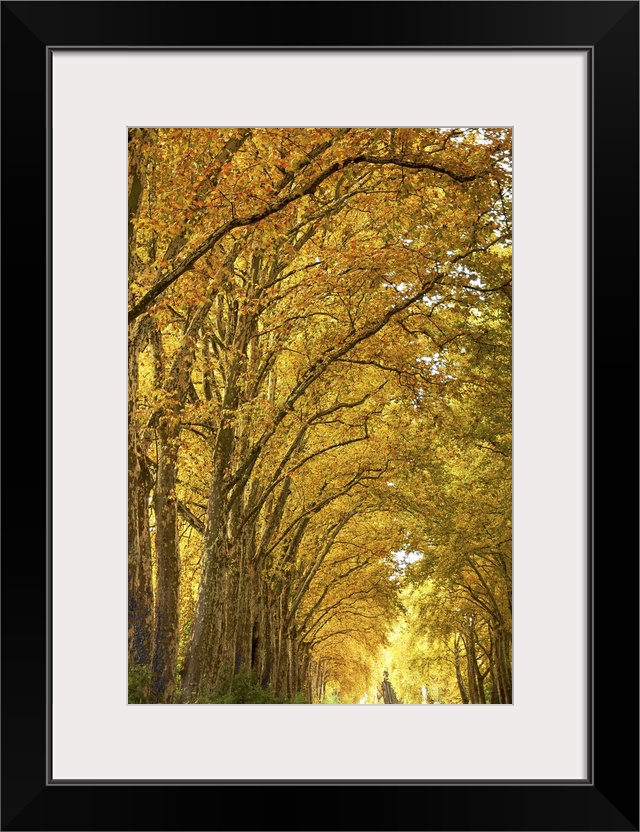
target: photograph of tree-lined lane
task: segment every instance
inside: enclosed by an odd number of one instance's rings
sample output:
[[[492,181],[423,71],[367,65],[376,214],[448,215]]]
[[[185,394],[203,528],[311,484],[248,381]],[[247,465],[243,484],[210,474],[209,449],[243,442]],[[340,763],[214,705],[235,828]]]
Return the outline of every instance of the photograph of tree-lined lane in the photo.
[[[130,128],[128,132],[129,345],[128,350],[128,483],[129,703],[498,704],[511,703],[511,132],[505,128]]]

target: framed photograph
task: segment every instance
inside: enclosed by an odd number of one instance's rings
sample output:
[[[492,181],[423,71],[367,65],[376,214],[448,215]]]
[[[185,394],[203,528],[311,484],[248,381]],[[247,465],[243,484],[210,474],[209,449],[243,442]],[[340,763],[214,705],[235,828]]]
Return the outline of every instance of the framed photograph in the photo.
[[[638,225],[638,2],[164,3],[3,2],[5,153],[4,288],[18,291],[8,309],[37,355],[9,362],[7,389],[46,391],[46,443],[40,408],[17,406],[15,433],[46,462],[45,486],[33,500],[34,467],[20,463],[11,489],[27,521],[4,554],[3,829],[294,829],[638,830],[637,659],[637,538],[626,518],[638,516],[624,472],[638,417],[628,386],[637,375]],[[34,517],[47,518],[43,536],[31,533]]]

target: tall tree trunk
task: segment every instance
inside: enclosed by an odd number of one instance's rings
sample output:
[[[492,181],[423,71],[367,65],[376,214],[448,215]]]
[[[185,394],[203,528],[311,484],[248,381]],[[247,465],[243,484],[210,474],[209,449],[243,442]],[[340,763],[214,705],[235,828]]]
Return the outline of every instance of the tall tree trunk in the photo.
[[[229,626],[233,613],[228,610],[228,604],[233,601],[231,585],[235,579],[233,559],[234,551],[228,535],[235,533],[229,526],[228,482],[232,469],[232,461],[237,441],[235,419],[240,394],[238,382],[243,360],[242,354],[236,354],[228,369],[221,421],[218,430],[215,443],[203,540],[202,570],[193,625],[185,659],[182,687],[188,697],[197,696],[205,687],[214,685],[222,665],[229,664],[228,639],[225,644],[225,625]],[[233,674],[234,657],[230,668],[224,668]]]
[[[222,662],[221,656],[225,626],[225,604],[229,599],[227,584],[233,579],[231,559],[227,537],[226,473],[229,469],[234,442],[234,429],[229,420],[223,420],[217,436],[203,539],[203,562],[193,625],[185,659],[182,687],[189,698],[197,696],[215,684]],[[224,668],[232,673],[234,668]]]
[[[493,653],[494,647],[492,641],[491,650],[492,659],[490,666],[491,687],[490,696],[490,704],[500,704],[500,696],[498,680],[498,672],[493,659]]]
[[[277,609],[270,588],[265,580],[259,580],[258,585],[255,613],[255,625],[256,629],[252,641],[252,668],[256,671],[260,684],[264,687],[271,685],[274,678],[274,671],[276,648],[276,635],[278,626]]]
[[[156,529],[155,544],[157,565],[155,631],[151,687],[151,701],[170,703],[174,698],[179,638],[179,608],[180,562],[178,536],[178,516],[176,491],[177,469],[177,437],[179,433],[178,422],[171,417],[163,419],[158,430],[158,466],[155,496]]]
[[[184,660],[181,687],[187,700],[193,702],[200,696],[211,692],[216,682],[220,666],[219,652],[223,635],[224,586],[226,573],[226,563],[222,552],[214,553],[216,548],[209,543],[207,548],[203,551],[203,567],[191,634]]]
[[[497,628],[494,634],[494,639],[492,643],[492,668],[495,675],[499,704],[510,704],[512,701],[511,644],[509,634],[501,628]]]
[[[129,660],[132,665],[149,666],[151,662],[153,639],[153,595],[150,534],[149,529],[149,499],[151,487],[151,478],[140,444],[135,417],[135,412],[138,382],[138,364],[140,351],[147,335],[147,319],[140,319],[132,329],[129,342],[128,391],[128,611],[128,628]]]
[[[471,704],[486,704],[483,679],[477,660],[477,639],[474,616],[469,616],[469,620],[466,622],[465,631],[462,635],[466,650],[467,680],[469,691],[469,699]]]
[[[152,483],[136,423],[136,411],[140,353],[149,336],[150,324],[148,317],[143,315],[129,328],[128,363],[128,633],[129,663],[149,668],[152,659],[154,619],[151,547],[149,527],[149,503]],[[129,274],[129,304],[133,301],[131,287],[136,278],[139,261],[135,253],[135,232],[134,223],[139,214],[142,192],[145,182],[145,153],[156,137],[156,129],[133,129],[129,130],[128,211]]]
[[[145,464],[137,452],[135,439],[129,448],[128,513],[128,626],[129,660],[132,665],[149,666],[151,662],[153,638],[153,601],[151,551],[149,527],[149,508],[150,478]]]
[[[456,677],[461,697],[463,704],[469,704],[469,698],[464,682],[460,661],[460,637],[456,633],[454,645],[454,657]]]
[[[180,563],[178,528],[177,473],[177,460],[182,414],[191,384],[191,372],[196,352],[195,347],[197,334],[213,302],[209,297],[187,320],[181,343],[163,385],[163,390],[170,398],[170,404],[155,416],[158,454],[158,464],[155,497],[156,530],[155,541],[157,568],[155,635],[152,668],[151,697],[153,702],[172,702],[175,694],[179,633]],[[159,349],[155,357],[157,365],[164,363]],[[164,377],[164,368],[157,367],[158,378]]]

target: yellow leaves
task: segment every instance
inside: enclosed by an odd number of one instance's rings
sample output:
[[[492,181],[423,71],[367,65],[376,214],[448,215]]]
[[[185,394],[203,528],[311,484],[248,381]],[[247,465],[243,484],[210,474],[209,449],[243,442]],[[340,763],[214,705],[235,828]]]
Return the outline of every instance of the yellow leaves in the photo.
[[[342,697],[371,678],[395,613],[396,578],[390,552],[400,548],[408,531],[427,551],[431,539],[442,593],[463,552],[461,540],[495,536],[504,519],[511,487],[500,455],[486,448],[505,449],[511,415],[500,408],[510,374],[507,358],[497,358],[483,342],[510,345],[504,287],[510,279],[510,246],[495,243],[489,251],[464,254],[493,240],[506,218],[494,219],[503,209],[485,180],[463,186],[435,171],[402,170],[392,165],[347,165],[326,178],[313,192],[300,196],[314,176],[361,153],[399,154],[407,161],[428,158],[458,171],[492,167],[504,156],[504,135],[486,136],[491,145],[477,143],[474,131],[357,129],[351,130],[255,129],[244,145],[221,165],[221,152],[236,130],[161,130],[157,144],[144,150],[148,172],[135,229],[132,295],[139,300],[165,273],[202,248],[200,257],[148,307],[157,350],[162,353],[166,380],[183,349],[194,353],[180,395],[165,393],[155,375],[150,348],[141,352],[137,421],[153,454],[153,412],[179,433],[178,498],[204,511],[210,495],[223,487],[213,479],[223,437],[229,444],[225,484],[233,482],[233,510],[225,520],[229,537],[261,537],[272,524],[276,529],[258,572],[272,593],[289,581],[292,598],[307,570],[315,566],[295,620],[307,629],[316,657],[329,660]],[[417,660],[427,652],[436,665],[442,658],[412,618],[403,637],[411,662],[398,668],[398,685],[413,686]],[[194,569],[201,551],[186,543],[184,564]],[[208,247],[207,240],[234,218],[243,220]],[[185,237],[179,254],[165,254],[178,236]],[[181,613],[194,607],[190,586]],[[331,541],[331,533],[350,512],[354,513]],[[304,519],[305,530],[297,549],[293,543]],[[475,273],[482,283],[466,290]],[[278,509],[285,480],[289,491]],[[252,463],[245,482],[239,474]]]

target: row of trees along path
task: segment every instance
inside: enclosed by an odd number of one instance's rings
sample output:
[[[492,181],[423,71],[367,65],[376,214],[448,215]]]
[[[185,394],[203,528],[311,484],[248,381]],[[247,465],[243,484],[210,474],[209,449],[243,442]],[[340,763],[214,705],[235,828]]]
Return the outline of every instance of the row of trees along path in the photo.
[[[322,702],[329,681],[339,682],[343,702],[360,696],[408,590],[415,595],[414,609],[442,649],[456,650],[466,701],[476,701],[492,681],[496,701],[510,701],[510,314],[510,133],[502,129],[144,129],[129,129],[128,548],[130,677],[138,684],[135,702],[211,702],[233,690],[234,680],[247,679],[278,701]],[[414,570],[412,587],[399,575],[393,553],[404,547],[423,552],[422,571]]]

